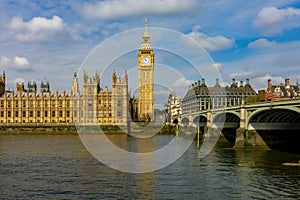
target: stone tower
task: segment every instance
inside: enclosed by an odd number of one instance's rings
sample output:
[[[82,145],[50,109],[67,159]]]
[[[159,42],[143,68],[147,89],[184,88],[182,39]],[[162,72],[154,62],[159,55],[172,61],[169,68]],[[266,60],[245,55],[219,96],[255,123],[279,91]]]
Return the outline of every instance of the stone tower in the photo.
[[[128,76],[126,70],[124,73],[124,77],[117,77],[115,70],[112,75],[112,115],[114,118],[114,122],[118,125],[127,125],[127,122],[129,114],[128,107],[129,109],[128,100]]]
[[[150,43],[150,36],[148,30],[148,23],[146,18],[145,23],[144,33],[142,37],[142,43],[138,55],[138,117],[140,121],[154,121],[154,75],[153,77],[154,69],[154,55],[153,50]]]
[[[82,100],[82,104],[83,112],[82,121],[85,125],[85,123],[92,124],[97,124],[97,96],[100,90],[100,75],[97,71],[94,76],[89,76],[87,72],[84,71],[83,78],[83,85]]]

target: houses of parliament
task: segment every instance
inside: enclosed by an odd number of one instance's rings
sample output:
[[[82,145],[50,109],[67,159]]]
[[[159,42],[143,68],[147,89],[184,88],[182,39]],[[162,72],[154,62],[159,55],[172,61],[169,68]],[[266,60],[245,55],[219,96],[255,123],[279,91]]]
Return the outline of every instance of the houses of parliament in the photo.
[[[87,72],[83,71],[82,91],[79,90],[79,83],[77,73],[74,73],[70,92],[65,92],[51,91],[49,82],[43,81],[40,84],[39,92],[35,81],[28,82],[26,89],[24,83],[16,83],[16,91],[10,91],[6,90],[6,75],[4,71],[0,77],[0,123],[5,124],[47,124],[51,125],[62,124],[74,124],[78,123],[82,124],[105,125],[126,125],[130,118],[140,121],[153,120],[154,115],[153,98],[153,83],[154,55],[150,43],[150,38],[146,19],[145,24],[144,33],[142,37],[142,43],[138,53],[138,100],[131,96],[128,91],[128,77],[126,69],[122,77],[117,75],[114,70],[112,74],[112,83],[111,87],[100,87],[100,75],[97,71],[92,77]]]

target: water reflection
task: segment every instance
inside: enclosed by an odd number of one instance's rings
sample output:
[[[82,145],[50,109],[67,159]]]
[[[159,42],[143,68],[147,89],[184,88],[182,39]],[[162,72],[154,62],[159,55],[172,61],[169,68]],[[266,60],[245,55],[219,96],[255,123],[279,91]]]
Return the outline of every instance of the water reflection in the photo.
[[[181,158],[165,168],[152,172],[139,174],[125,173],[110,168],[101,163],[89,154],[82,144],[78,136],[72,135],[65,136],[26,135],[0,136],[0,191],[1,199],[272,199],[297,199],[300,192],[300,167],[281,166],[285,162],[296,162],[300,160],[300,156],[277,151],[234,149],[215,148],[204,158],[198,158],[199,150],[194,142]],[[154,137],[152,142],[146,143],[135,143],[132,139],[118,135],[110,137],[112,141],[126,149],[132,148],[137,151],[150,151],[157,148],[157,143],[168,143],[170,140],[169,136],[160,136]],[[155,157],[148,161],[155,164]],[[115,157],[116,161],[121,158]]]

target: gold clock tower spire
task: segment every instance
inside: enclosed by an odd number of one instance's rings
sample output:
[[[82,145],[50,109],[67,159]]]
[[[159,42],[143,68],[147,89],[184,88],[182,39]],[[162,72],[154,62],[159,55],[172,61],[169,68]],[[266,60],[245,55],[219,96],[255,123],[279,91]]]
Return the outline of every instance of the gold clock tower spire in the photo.
[[[138,117],[140,121],[154,121],[154,78],[153,74],[154,70],[154,55],[153,50],[150,43],[150,36],[148,30],[148,21],[149,20],[145,19],[145,24],[144,33],[142,37],[142,43],[138,55]]]

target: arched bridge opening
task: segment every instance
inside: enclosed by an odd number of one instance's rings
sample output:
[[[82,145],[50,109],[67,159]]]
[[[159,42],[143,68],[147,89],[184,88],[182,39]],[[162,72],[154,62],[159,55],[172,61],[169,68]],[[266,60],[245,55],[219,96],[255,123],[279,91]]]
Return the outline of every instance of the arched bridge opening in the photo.
[[[189,119],[186,117],[185,117],[181,119],[181,126],[188,126],[189,124]]]
[[[172,123],[176,125],[178,124],[178,119],[174,119]]]
[[[205,127],[207,122],[207,118],[205,116],[200,115],[196,116],[193,120],[193,125],[203,127]]]
[[[293,110],[287,109],[267,109],[269,110],[264,110],[253,115],[249,120],[248,130],[255,130],[262,138],[267,145],[272,149],[290,152],[300,154],[299,142],[300,140],[300,113]]]
[[[193,125],[195,125],[195,126],[200,128],[200,131],[203,135],[205,127],[207,123],[207,117],[202,115],[197,115],[199,116],[194,117],[193,121]]]
[[[222,129],[222,133],[227,141],[229,142],[229,146],[233,146],[235,144],[236,136],[236,128],[237,130],[240,126],[240,118],[236,114],[223,112],[216,115],[213,119],[213,124],[217,126],[220,129]]]

